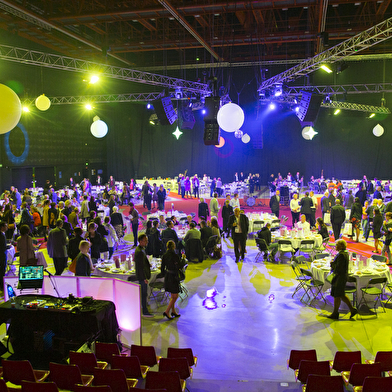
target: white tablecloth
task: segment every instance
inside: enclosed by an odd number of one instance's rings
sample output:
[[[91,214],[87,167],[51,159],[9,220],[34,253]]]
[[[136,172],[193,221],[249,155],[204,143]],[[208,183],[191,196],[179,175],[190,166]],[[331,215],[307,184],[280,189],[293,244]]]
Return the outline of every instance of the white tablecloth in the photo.
[[[254,222],[257,221],[263,221],[264,223],[264,227],[267,223],[271,223],[274,220],[278,219],[276,216],[268,213],[259,213],[261,214],[255,213],[247,213],[246,216],[248,217],[249,221],[249,232],[251,233],[255,231],[254,228]]]
[[[278,242],[278,240],[288,240],[292,243],[292,247],[296,249],[300,247],[300,244],[302,240],[314,240],[315,242],[315,247],[320,247],[322,244],[322,239],[321,235],[311,233],[309,236],[300,238],[293,238],[290,236],[286,236],[282,237],[278,231],[277,231],[273,233],[272,240],[274,242]]]

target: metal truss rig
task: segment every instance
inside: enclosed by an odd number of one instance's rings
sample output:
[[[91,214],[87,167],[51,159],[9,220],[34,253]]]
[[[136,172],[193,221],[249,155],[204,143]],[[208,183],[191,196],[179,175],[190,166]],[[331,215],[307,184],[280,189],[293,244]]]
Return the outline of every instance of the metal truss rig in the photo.
[[[359,111],[368,113],[383,114],[391,114],[389,108],[381,106],[374,106],[370,105],[353,103],[337,101],[333,101],[324,103],[322,103],[320,107],[324,108],[339,109],[344,110]],[[298,104],[293,96],[287,96],[289,95],[271,99],[267,98],[260,98],[259,102],[263,104],[267,104],[271,102],[288,105],[294,107]]]
[[[212,94],[208,84],[196,82],[135,70],[79,59],[36,51],[13,47],[5,45],[0,45],[0,59],[26,64],[37,65],[49,68],[84,73],[97,73],[102,76],[144,84],[174,88],[201,94],[203,97]]]
[[[392,17],[382,22],[331,48],[317,55],[312,58],[301,63],[273,77],[262,82],[258,90],[259,91],[265,90],[273,86],[277,83],[288,82],[292,81],[298,78],[309,74],[318,69],[322,63],[333,63],[379,43],[391,37],[392,35]]]
[[[392,83],[374,83],[372,84],[359,84],[335,85],[313,86],[287,86],[285,93],[287,95],[301,95],[301,91],[309,91],[309,90],[313,93],[325,95],[351,94],[388,93],[392,93]]]

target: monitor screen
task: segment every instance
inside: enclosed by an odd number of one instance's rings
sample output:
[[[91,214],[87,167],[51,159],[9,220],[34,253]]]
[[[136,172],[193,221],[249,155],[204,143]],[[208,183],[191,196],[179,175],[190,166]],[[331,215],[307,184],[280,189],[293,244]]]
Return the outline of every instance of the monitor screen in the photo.
[[[44,268],[41,264],[36,266],[19,266],[19,281],[18,288],[23,289],[28,288],[32,288],[36,289],[38,288],[42,288],[44,275]]]

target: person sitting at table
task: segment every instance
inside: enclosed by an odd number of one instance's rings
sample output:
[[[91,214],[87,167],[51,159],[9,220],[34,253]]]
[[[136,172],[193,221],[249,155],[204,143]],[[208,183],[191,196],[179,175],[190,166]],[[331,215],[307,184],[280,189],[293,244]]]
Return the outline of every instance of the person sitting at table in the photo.
[[[75,276],[90,276],[92,271],[94,270],[94,269],[91,257],[89,253],[88,253],[90,248],[90,244],[88,241],[82,240],[79,245],[79,249],[80,251],[76,258],[76,261]]]
[[[184,240],[185,244],[188,240],[193,239],[201,239],[201,235],[200,231],[196,229],[196,224],[193,222],[192,221],[189,225],[190,228],[186,234],[184,238]]]
[[[322,236],[323,242],[328,239],[329,241],[329,235],[328,230],[326,225],[321,217],[319,217],[318,219],[317,217],[318,234]]]
[[[77,226],[74,230],[74,236],[69,239],[68,248],[68,256],[71,260],[72,261],[76,258],[79,253],[79,245],[80,243],[83,239],[83,229]]]
[[[177,247],[178,239],[177,233],[174,229],[174,225],[172,221],[170,220],[166,222],[166,224],[167,228],[161,232],[161,237],[164,244],[168,242],[170,240],[174,241],[174,242]]]
[[[151,233],[148,239],[149,243],[151,243],[152,251],[152,255],[155,257],[160,257],[161,253],[161,249],[162,247],[160,231],[158,228],[159,222],[156,220],[153,221],[153,226],[151,230]]]
[[[310,224],[306,219],[306,217],[303,213],[300,217],[300,221],[296,223],[295,227],[298,229],[302,229],[304,236],[308,236],[310,233]]]
[[[34,259],[35,257],[35,249],[33,244],[32,239],[29,235],[30,231],[30,227],[27,225],[22,225],[20,229],[20,235],[17,239],[17,249],[19,253],[19,261],[20,265],[27,265],[27,261],[30,259]]]
[[[211,227],[207,225],[206,221],[202,220],[200,223],[200,227],[201,239],[203,248],[205,248],[209,238],[213,235],[212,233],[212,229]]]
[[[185,223],[185,224],[189,226],[192,221],[196,226],[198,224],[193,220],[192,215],[188,215],[186,220]]]
[[[332,314],[328,315],[327,318],[338,320],[339,318],[339,308],[342,300],[349,308],[350,312],[350,318],[352,318],[358,313],[357,309],[352,306],[351,302],[345,293],[346,284],[348,275],[349,256],[348,254],[346,241],[342,240],[336,240],[336,251],[339,252],[331,263],[331,271],[332,275],[331,286],[331,294],[334,299],[334,308]]]
[[[167,226],[166,221],[164,215],[159,215],[159,223],[158,227],[161,231],[162,230],[166,229]]]
[[[174,215],[172,215],[171,219],[173,223],[174,227],[175,226],[179,225],[179,221],[178,221],[176,216]]]
[[[385,216],[385,220],[383,223],[383,230],[385,234],[385,240],[384,245],[381,251],[381,255],[384,256],[386,252],[388,258],[388,262],[387,265],[391,265],[391,259],[390,244],[392,240],[392,212],[386,212]]]
[[[200,198],[200,202],[198,206],[198,214],[199,220],[207,220],[210,214],[209,213],[209,209],[208,205],[204,200],[204,198]]]
[[[374,209],[373,228],[374,243],[375,249],[371,252],[374,253],[379,253],[380,251],[379,249],[381,241],[379,239],[382,237],[381,230],[383,223],[382,214],[381,216],[380,209],[376,208]]]
[[[272,224],[268,223],[257,233],[257,235],[259,239],[263,239],[266,243],[268,250],[271,251],[270,258],[271,256],[271,261],[275,261],[275,256],[278,250],[278,243],[272,243],[271,241],[272,237],[270,229],[271,225]],[[266,260],[268,256],[267,252],[264,252],[264,259]]]
[[[211,223],[212,235],[217,236],[216,244],[220,244],[221,243],[221,239],[220,230],[217,219],[214,217],[211,218]]]
[[[163,313],[163,316],[170,320],[176,317],[180,317],[180,314],[177,313],[175,309],[175,304],[177,300],[179,293],[181,290],[180,284],[179,271],[184,267],[185,263],[184,259],[179,257],[179,256],[175,251],[176,246],[173,240],[169,240],[167,244],[167,250],[164,254],[162,258],[161,269],[161,273],[164,277],[164,286],[165,290],[171,294],[169,303],[166,309]]]

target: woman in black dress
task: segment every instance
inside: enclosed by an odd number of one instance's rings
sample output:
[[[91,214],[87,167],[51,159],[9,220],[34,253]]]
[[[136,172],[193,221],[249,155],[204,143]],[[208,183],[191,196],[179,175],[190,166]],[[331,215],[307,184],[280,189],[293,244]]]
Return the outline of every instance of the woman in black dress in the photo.
[[[96,223],[92,222],[88,224],[88,239],[91,245],[91,249],[90,251],[93,264],[95,264],[100,257],[100,250],[102,239],[101,235],[96,231],[97,227]]]
[[[374,213],[373,222],[373,230],[374,242],[375,250],[371,251],[374,253],[380,253],[379,247],[381,247],[381,242],[378,240],[380,239],[382,235],[381,230],[383,223],[382,215],[381,214],[379,209],[375,208],[373,212]]]
[[[353,234],[348,237],[353,237],[354,233],[354,229],[355,229],[356,237],[356,242],[359,242],[360,228],[361,221],[362,215],[362,205],[360,201],[359,197],[356,197],[353,205],[351,209],[350,220],[352,224]]]
[[[322,236],[323,242],[327,239],[329,240],[329,235],[327,227],[324,222],[322,218],[318,217],[320,218],[317,218],[318,232],[318,234]]]
[[[353,307],[349,299],[345,294],[345,290],[348,274],[349,257],[348,252],[346,249],[347,245],[344,240],[338,240],[336,243],[336,249],[339,253],[335,257],[335,258],[331,263],[331,272],[333,273],[333,277],[331,283],[331,294],[334,299],[334,308],[332,314],[326,317],[338,320],[339,318],[339,308],[342,300],[349,308],[351,313],[350,318],[354,317],[358,313],[357,309]]]
[[[176,317],[180,317],[180,314],[176,313],[175,308],[175,304],[179,294],[180,290],[180,284],[179,271],[183,268],[184,264],[180,258],[175,252],[175,245],[174,241],[170,240],[167,243],[167,249],[166,253],[162,256],[161,273],[164,277],[164,283],[165,291],[170,292],[171,296],[170,301],[166,310],[163,314],[166,318],[171,319]]]

